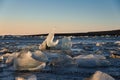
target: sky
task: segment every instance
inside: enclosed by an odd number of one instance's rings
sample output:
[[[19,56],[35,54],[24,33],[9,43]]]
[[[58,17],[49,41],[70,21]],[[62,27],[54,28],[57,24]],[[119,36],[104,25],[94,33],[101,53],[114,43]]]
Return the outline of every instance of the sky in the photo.
[[[37,34],[48,33],[52,31],[54,27],[54,32],[57,33],[65,33],[70,32],[68,33],[75,32],[83,32],[98,31],[113,30],[120,29],[120,0],[0,0],[0,35],[16,35]]]

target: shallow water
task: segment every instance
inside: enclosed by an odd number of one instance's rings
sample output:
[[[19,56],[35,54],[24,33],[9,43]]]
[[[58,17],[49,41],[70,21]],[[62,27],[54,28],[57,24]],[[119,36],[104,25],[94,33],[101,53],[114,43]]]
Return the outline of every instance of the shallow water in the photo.
[[[110,66],[94,67],[84,67],[73,64],[73,65],[65,67],[56,67],[48,66],[44,69],[42,71],[30,72],[25,71],[21,72],[15,71],[14,70],[12,66],[13,65],[5,65],[5,64],[1,62],[0,65],[0,80],[17,80],[22,78],[26,79],[35,80],[83,80],[83,79],[91,76],[94,72],[99,70],[100,71],[104,72],[110,75],[117,80],[120,80],[120,59],[113,59],[109,57],[111,52],[116,52],[114,53],[120,54],[120,45],[118,42],[117,44],[114,42],[119,41],[120,41],[120,37],[75,37],[71,39],[73,44],[72,48],[74,57],[75,56],[77,56],[81,54],[100,54],[105,56],[106,58],[107,56],[107,61],[109,61],[111,65]],[[0,54],[4,54],[6,52],[15,52],[17,48],[20,48],[28,46],[33,46],[33,48],[37,46],[38,48],[39,44],[45,39],[38,39],[40,38],[33,39],[35,38],[25,39],[11,39],[7,38],[9,39],[0,39]],[[4,47],[5,49],[6,47],[7,51],[2,51]]]

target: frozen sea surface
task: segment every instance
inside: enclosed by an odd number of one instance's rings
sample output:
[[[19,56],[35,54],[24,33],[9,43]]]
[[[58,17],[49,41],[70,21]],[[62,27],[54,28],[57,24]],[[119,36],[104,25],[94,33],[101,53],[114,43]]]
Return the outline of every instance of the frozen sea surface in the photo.
[[[81,62],[83,61],[82,59],[79,63],[81,64],[77,65],[73,64],[73,65],[65,67],[58,67],[46,66],[46,68],[41,71],[36,71],[32,72],[24,71],[20,72],[16,71],[15,72],[12,66],[12,64],[6,65],[4,63],[0,62],[0,80],[25,80],[23,79],[30,80],[83,80],[86,78],[90,77],[96,71],[101,71],[106,73],[112,76],[116,80],[120,80],[120,59],[115,58],[115,59],[110,57],[111,53],[113,53],[120,54],[120,39],[119,35],[118,37],[110,36],[112,37],[99,37],[95,36],[97,37],[72,37],[72,45],[73,43],[72,50],[73,53],[72,53],[74,57],[81,55],[86,55],[93,54],[102,55],[106,57],[106,59],[109,63],[109,65],[108,65],[105,63],[104,62],[99,65],[103,65],[101,66],[88,66],[86,67],[88,61],[89,65],[94,64],[97,62],[91,63],[89,63],[91,61],[86,60],[85,61],[84,59],[85,63]],[[8,38],[6,39],[2,38],[4,39],[0,39],[0,55],[4,54],[7,52],[15,52],[22,48],[22,49],[28,47],[32,48],[36,48],[37,49],[39,45],[45,39],[39,38],[16,39],[12,38],[14,39]]]

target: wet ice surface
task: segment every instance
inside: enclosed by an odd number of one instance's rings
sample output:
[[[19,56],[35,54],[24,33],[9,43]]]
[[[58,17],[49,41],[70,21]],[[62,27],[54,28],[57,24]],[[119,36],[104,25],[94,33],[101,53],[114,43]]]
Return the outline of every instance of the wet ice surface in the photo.
[[[76,64],[72,64],[68,66],[63,67],[61,66],[53,67],[55,66],[46,66],[46,68],[40,71],[35,71],[31,72],[25,71],[22,72],[14,71],[12,64],[7,65],[2,62],[0,62],[0,80],[18,80],[22,79],[39,80],[82,80],[89,77],[95,73],[95,71],[101,71],[106,73],[110,75],[117,80],[120,80],[120,59],[118,58],[110,58],[111,53],[113,53],[120,54],[120,37],[75,37],[71,39],[73,44],[72,49],[72,53],[73,57],[77,57],[80,55],[91,55],[89,54],[96,55],[101,55],[106,57],[106,59],[105,60],[87,59],[77,59]],[[0,39],[0,55],[4,54],[8,52],[14,52],[19,51],[22,47],[22,49],[27,47],[28,48],[36,49],[37,51],[39,44],[45,39],[35,38],[37,39],[32,38],[28,39],[11,39],[7,38],[9,39]]]

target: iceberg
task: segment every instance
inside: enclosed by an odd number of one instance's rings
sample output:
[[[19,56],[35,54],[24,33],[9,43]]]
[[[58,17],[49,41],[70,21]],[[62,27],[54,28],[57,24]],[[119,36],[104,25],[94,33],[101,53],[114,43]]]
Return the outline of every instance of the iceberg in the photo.
[[[56,42],[53,41],[54,37],[54,33],[49,33],[47,37],[43,42],[44,43],[40,44],[39,49],[41,50],[52,49],[59,50],[57,49],[62,50],[70,50],[72,46],[71,38],[69,37],[65,37],[59,40],[54,41]]]
[[[57,41],[53,42],[54,37],[54,33],[49,33],[46,39],[47,43],[48,48],[49,47],[53,47],[57,45],[59,41],[60,40],[55,40]]]

